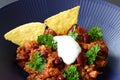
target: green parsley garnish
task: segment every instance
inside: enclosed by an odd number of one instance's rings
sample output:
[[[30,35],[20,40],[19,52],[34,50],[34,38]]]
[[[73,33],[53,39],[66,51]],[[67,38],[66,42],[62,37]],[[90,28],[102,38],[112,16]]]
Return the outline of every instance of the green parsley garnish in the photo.
[[[33,56],[33,60],[28,63],[28,66],[33,69],[39,72],[43,70],[46,62],[46,59],[44,57],[37,53],[34,53]]]
[[[100,46],[97,44],[93,46],[85,53],[85,55],[88,59],[88,63],[91,64],[93,64],[96,58],[97,54],[100,50]]]
[[[74,26],[73,29],[74,27],[73,31],[71,31],[67,34],[72,37],[76,40],[78,37],[78,33],[74,32],[76,31],[76,25],[74,25]]]
[[[52,48],[57,49],[57,42],[53,39],[53,35],[49,34],[44,34],[39,36],[38,35],[37,41],[39,45],[46,45],[48,47],[54,47]]]
[[[90,41],[102,40],[103,39],[103,35],[102,30],[100,27],[96,26],[92,27],[88,32],[89,38],[90,36]]]
[[[57,50],[57,41],[53,40],[53,49],[56,50]]]
[[[79,73],[78,73],[76,65],[70,65],[72,66],[68,66],[63,75],[67,80],[79,80]]]
[[[38,44],[43,45],[41,44],[48,46],[46,47],[51,47],[52,46],[53,36],[50,34],[45,34],[38,36],[37,40]]]
[[[72,32],[71,31],[67,34],[76,40],[78,36],[78,33]]]

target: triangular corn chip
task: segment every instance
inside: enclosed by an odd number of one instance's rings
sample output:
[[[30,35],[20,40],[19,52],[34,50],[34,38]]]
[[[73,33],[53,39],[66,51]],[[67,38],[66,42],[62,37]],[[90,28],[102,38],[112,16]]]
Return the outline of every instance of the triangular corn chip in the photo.
[[[33,23],[28,23],[20,26],[8,32],[4,35],[5,39],[11,41],[16,44],[19,45],[19,46],[24,44],[24,42],[28,41],[37,40],[37,38],[38,36],[43,34],[45,29],[45,27],[46,25],[42,23],[38,22],[31,22]]]
[[[81,6],[77,6],[73,8],[59,13],[46,19],[44,22],[47,26],[54,30],[57,34],[66,34],[69,29],[70,29],[73,24],[77,24],[79,11],[80,7]]]

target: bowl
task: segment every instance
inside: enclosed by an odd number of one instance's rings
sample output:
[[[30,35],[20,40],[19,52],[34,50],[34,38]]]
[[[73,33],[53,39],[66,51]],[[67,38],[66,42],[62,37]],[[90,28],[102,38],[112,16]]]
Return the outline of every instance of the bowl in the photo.
[[[104,73],[97,79],[100,80],[120,80],[120,36],[120,8],[103,0],[51,0],[21,0],[17,1],[0,9],[0,80],[25,80],[27,76],[27,72],[26,74],[17,64],[15,59],[16,55],[16,49],[18,46],[4,39],[3,35],[10,30],[22,24],[26,24],[25,23],[38,21],[42,22],[47,18],[59,12],[64,10],[69,9],[78,5],[80,5],[81,6],[79,14],[78,23],[78,24],[87,29],[90,29],[91,27],[96,25],[101,27],[103,31],[105,43],[107,44],[109,50],[109,54],[108,61],[107,65],[103,70]]]

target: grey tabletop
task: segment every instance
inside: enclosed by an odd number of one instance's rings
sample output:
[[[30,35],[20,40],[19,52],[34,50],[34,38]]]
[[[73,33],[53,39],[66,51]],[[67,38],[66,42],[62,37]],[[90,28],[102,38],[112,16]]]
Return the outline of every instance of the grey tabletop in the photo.
[[[120,6],[120,0],[105,0],[107,1],[119,6]]]
[[[0,8],[2,8],[4,6],[16,1],[19,1],[17,0],[0,0]],[[118,6],[120,6],[120,0],[105,0],[107,1],[114,4]]]
[[[19,0],[0,0],[0,8],[1,8],[13,2],[14,2]]]

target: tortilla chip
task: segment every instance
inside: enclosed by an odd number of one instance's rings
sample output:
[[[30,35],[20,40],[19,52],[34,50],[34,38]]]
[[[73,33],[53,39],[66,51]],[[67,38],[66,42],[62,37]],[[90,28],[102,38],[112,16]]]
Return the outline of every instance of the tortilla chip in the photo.
[[[46,25],[42,23],[38,22],[31,22],[33,23],[28,23],[20,26],[8,32],[4,35],[5,39],[11,41],[16,44],[20,46],[21,45],[22,45],[27,41],[37,40],[37,38],[38,36],[43,34],[45,29],[45,27]]]
[[[44,22],[48,27],[52,29],[58,34],[66,34],[69,29],[70,29],[73,24],[77,24],[78,20],[78,17],[80,6],[77,6],[73,8],[59,13],[46,19]]]

